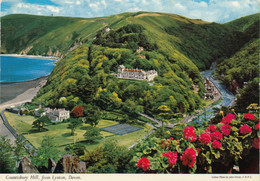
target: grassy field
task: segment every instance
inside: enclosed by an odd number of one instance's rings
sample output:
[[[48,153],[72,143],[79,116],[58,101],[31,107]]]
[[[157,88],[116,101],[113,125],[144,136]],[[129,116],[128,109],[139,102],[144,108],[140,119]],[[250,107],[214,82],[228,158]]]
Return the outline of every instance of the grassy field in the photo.
[[[142,138],[151,128],[148,126],[144,129],[124,135],[117,135],[105,131],[101,131],[103,139],[96,143],[92,144],[85,142],[84,136],[86,127],[90,125],[84,124],[78,128],[77,128],[75,132],[76,134],[73,136],[70,129],[67,129],[69,123],[60,123],[53,125],[54,124],[45,125],[48,131],[42,132],[37,132],[34,130],[32,130],[32,123],[36,118],[32,116],[20,116],[16,114],[5,112],[5,115],[9,122],[12,127],[16,130],[18,134],[22,134],[37,148],[39,147],[44,136],[50,136],[54,138],[53,141],[58,147],[60,151],[64,150],[65,146],[68,144],[74,143],[74,141],[83,143],[86,146],[87,150],[92,150],[99,146],[101,146],[103,141],[113,139],[117,140],[120,145],[130,146],[135,143],[138,139]],[[97,126],[98,128],[102,128],[113,125],[118,124],[118,122],[109,120],[100,120]]]

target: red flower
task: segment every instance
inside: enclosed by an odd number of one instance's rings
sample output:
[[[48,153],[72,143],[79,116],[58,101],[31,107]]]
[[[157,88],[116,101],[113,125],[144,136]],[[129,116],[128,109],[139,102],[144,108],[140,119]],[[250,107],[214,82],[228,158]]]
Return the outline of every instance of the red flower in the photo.
[[[222,136],[221,132],[217,131],[213,133],[210,133],[210,136],[213,141],[215,140],[219,140],[223,138],[223,134]]]
[[[220,149],[222,144],[220,144],[222,143],[216,140],[215,139],[212,143],[212,147],[216,149]]]
[[[217,128],[216,127],[215,125],[210,125],[206,128],[205,132],[215,132]]]
[[[147,158],[143,157],[141,159],[140,158],[136,164],[137,168],[142,169],[144,170],[142,171],[146,171],[149,170],[150,164],[150,162]]]
[[[185,166],[189,166],[190,168],[193,167],[196,161],[196,153],[194,149],[192,148],[187,148],[180,158],[182,162],[183,165]]]
[[[204,144],[207,144],[211,142],[211,137],[206,133],[202,133],[199,138],[199,141]]]
[[[259,130],[260,127],[259,123],[255,125],[255,130]]]
[[[198,154],[198,156],[201,150],[200,148],[196,148],[196,150]]]
[[[171,167],[176,164],[177,160],[177,152],[174,153],[169,151],[170,152],[164,153],[162,153],[162,156],[164,156],[168,158],[169,166],[170,167]]]
[[[169,138],[172,140],[175,138],[171,137]]]
[[[179,144],[181,143],[177,140],[175,140],[178,146]]]
[[[257,138],[254,138],[253,143],[253,147],[257,149],[260,149],[259,138],[255,137]]]
[[[253,120],[254,122],[255,118],[254,115],[249,113],[245,114],[244,115],[245,120],[246,119]]]
[[[246,134],[252,132],[252,130],[248,125],[244,124],[240,129],[240,133],[242,134]]]
[[[222,131],[223,135],[228,136],[229,135],[232,128],[232,126],[228,125],[222,125],[221,128],[221,133]]]
[[[222,117],[222,122],[220,123],[228,124],[233,120],[235,119],[235,115],[231,113],[230,113],[227,115],[223,118]]]
[[[185,139],[191,141],[189,142],[193,142],[196,141],[197,137],[195,133],[195,131],[194,127],[190,126],[187,126],[183,131],[184,137]]]

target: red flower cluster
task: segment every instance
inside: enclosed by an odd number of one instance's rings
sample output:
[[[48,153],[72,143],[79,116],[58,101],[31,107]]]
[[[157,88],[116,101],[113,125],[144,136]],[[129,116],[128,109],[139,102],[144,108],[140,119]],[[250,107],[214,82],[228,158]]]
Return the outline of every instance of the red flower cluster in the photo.
[[[244,124],[241,128],[240,126],[240,133],[243,134],[247,134],[251,132],[252,132],[252,130],[248,125]]]
[[[235,119],[235,115],[231,113],[230,113],[227,115],[223,118],[222,117],[222,122],[220,123],[228,124],[233,120]]]
[[[205,132],[211,132],[211,133],[216,131],[217,129],[215,125],[210,125],[206,128]]]
[[[174,153],[169,151],[170,152],[164,153],[162,153],[162,156],[164,156],[168,158],[169,166],[170,167],[171,167],[176,164],[177,160],[177,152]]]
[[[166,142],[162,141],[162,148],[164,146],[170,148],[171,144],[169,141],[171,140],[167,139]]]
[[[213,141],[215,140],[219,140],[223,138],[223,134],[222,136],[221,132],[217,131],[213,133],[210,133],[210,136]]]
[[[255,130],[259,130],[260,126],[259,122],[258,124],[255,125]]]
[[[209,134],[205,133],[202,133],[199,138],[199,141],[204,144],[207,144],[211,142],[211,136],[210,138]]]
[[[183,165],[185,166],[189,166],[190,168],[193,167],[196,161],[196,153],[194,149],[192,148],[187,148],[180,158],[182,162]]]
[[[143,169],[143,171],[145,171],[149,170],[150,164],[150,162],[147,158],[143,157],[141,159],[140,158],[136,164],[136,165],[139,169]]]
[[[253,143],[253,147],[257,149],[260,149],[259,138],[255,137],[257,138],[254,138]]]
[[[216,149],[220,149],[222,145],[221,142],[220,142],[216,140],[215,139],[212,143],[212,147]]]
[[[193,126],[189,126],[185,127],[183,131],[184,137],[187,141],[189,139],[190,142],[192,142],[196,141],[197,137],[195,133],[195,130]]]
[[[255,118],[254,115],[249,113],[245,114],[244,113],[244,118],[249,120],[253,120],[254,122]]]
[[[223,135],[228,136],[229,135],[232,128],[232,126],[228,125],[222,125],[221,128],[221,133],[222,131]]]

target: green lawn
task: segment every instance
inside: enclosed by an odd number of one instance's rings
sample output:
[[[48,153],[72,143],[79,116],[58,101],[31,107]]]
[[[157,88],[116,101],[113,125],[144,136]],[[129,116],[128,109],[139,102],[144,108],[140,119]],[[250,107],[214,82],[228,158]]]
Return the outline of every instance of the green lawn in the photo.
[[[59,150],[63,151],[65,146],[68,144],[74,143],[74,141],[83,143],[86,146],[87,150],[92,150],[97,147],[102,145],[103,141],[113,139],[117,140],[120,145],[130,146],[136,142],[136,141],[144,136],[152,128],[148,125],[143,129],[124,135],[116,135],[110,132],[102,131],[101,132],[103,139],[96,143],[92,144],[85,142],[84,134],[86,133],[85,128],[90,124],[83,124],[78,128],[77,128],[75,132],[76,134],[73,136],[70,129],[67,129],[69,123],[59,123],[55,125],[51,124],[44,126],[49,130],[44,132],[37,132],[31,129],[33,121],[37,118],[30,116],[20,116],[16,114],[5,112],[5,115],[8,120],[10,124],[19,134],[23,134],[37,149],[39,147],[44,136],[49,136],[53,137],[53,142],[57,145]],[[97,126],[98,128],[102,128],[113,125],[118,124],[118,122],[109,120],[100,120]]]

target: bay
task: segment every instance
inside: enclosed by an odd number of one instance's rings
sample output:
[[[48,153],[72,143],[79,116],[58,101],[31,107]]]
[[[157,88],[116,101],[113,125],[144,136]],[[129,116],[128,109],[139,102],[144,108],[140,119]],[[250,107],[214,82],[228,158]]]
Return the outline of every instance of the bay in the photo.
[[[54,67],[55,65],[50,63],[56,62],[53,60],[37,58],[33,58],[8,56],[0,55],[1,61],[1,73],[0,82],[2,83],[17,82],[33,80],[43,76],[49,75]]]

